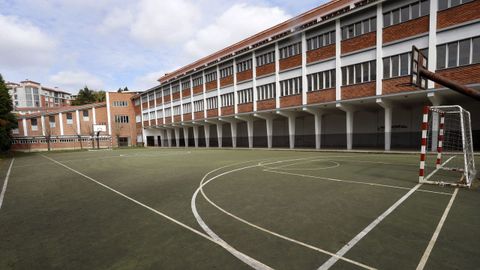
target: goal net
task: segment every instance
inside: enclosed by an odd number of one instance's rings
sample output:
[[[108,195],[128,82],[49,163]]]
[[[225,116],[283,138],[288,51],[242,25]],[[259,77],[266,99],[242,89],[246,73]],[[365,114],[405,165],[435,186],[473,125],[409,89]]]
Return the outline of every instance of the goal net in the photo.
[[[419,181],[421,183],[470,187],[476,173],[475,169],[471,126],[470,113],[459,106],[426,106],[423,112],[422,135]]]

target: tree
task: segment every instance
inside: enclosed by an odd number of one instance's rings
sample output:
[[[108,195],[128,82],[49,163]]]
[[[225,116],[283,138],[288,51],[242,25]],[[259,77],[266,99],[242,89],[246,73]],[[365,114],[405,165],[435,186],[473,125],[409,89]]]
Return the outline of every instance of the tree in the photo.
[[[97,91],[89,89],[86,85],[83,89],[79,90],[77,97],[73,102],[72,100],[72,105],[82,105],[96,103],[105,101],[105,91],[101,91],[101,90]]]
[[[13,107],[12,100],[4,81],[2,76],[0,73],[0,150],[5,151],[9,150],[11,146],[11,135],[12,137],[11,131],[18,127],[16,116],[12,113]]]

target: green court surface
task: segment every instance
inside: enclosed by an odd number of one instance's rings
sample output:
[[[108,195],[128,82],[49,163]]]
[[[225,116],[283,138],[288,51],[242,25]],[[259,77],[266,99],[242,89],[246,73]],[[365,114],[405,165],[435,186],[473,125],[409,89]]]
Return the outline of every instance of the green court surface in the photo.
[[[205,149],[179,148],[173,149],[158,148],[97,151],[19,154],[15,157],[8,179],[6,175],[13,159],[0,160],[1,183],[6,189],[0,211],[0,269],[305,269],[478,269],[480,262],[480,196],[477,179],[473,189],[463,189],[418,184],[419,155],[409,154],[376,154],[368,153]]]

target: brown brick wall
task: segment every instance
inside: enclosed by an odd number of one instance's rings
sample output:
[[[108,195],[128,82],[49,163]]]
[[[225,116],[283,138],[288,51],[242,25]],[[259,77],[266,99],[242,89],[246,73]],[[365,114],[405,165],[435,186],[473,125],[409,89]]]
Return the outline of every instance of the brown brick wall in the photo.
[[[171,99],[170,95],[167,95],[163,97],[164,101],[164,103],[170,102],[171,100]]]
[[[320,49],[312,50],[307,52],[307,63],[310,63],[319,61],[330,58],[335,57],[335,44],[332,44],[327,46],[319,48]]]
[[[341,53],[344,54],[368,48],[373,47],[376,45],[376,34],[375,32],[372,32],[362,35],[349,39],[345,40],[341,42]]]
[[[200,85],[193,88],[193,93],[194,95],[199,93],[203,93],[203,85]]]
[[[274,98],[272,99],[271,99],[260,101],[257,102],[257,109],[258,111],[271,109],[275,109],[276,107],[276,102]]]
[[[180,99],[180,92],[175,92],[177,93],[172,93],[172,100],[176,100]]]
[[[424,16],[419,18],[402,23],[388,27],[383,29],[383,43],[386,43],[417,35],[423,33],[429,32],[429,16]]]
[[[447,78],[455,81],[462,84],[469,84],[478,83],[480,76],[480,64],[474,64],[472,65],[465,66],[459,67],[446,69],[437,71],[436,73]]]
[[[282,108],[296,106],[302,105],[302,97],[303,96],[300,94],[295,95],[282,97],[280,97],[280,107]]]
[[[279,60],[279,67],[281,71],[284,70],[290,69],[296,67],[301,66],[302,62],[302,58],[301,54],[299,54],[291,57]]]
[[[213,117],[219,116],[218,115],[218,109],[209,109],[211,110],[207,110],[207,116],[208,118]]]
[[[166,117],[165,120],[165,124],[169,124],[173,122],[172,121],[171,117]]]
[[[192,114],[190,113],[185,114],[183,116],[183,120],[186,121],[191,121],[192,119]]]
[[[234,113],[234,106],[230,106],[228,107],[222,107],[221,110],[221,115],[224,116],[229,115],[233,115]]]
[[[263,76],[266,75],[273,73],[275,73],[275,63],[272,63],[258,67],[256,67],[256,73],[257,77]]]
[[[239,104],[238,107],[238,112],[240,113],[253,112],[253,103],[246,103],[244,104]]]
[[[190,90],[192,89],[188,88],[190,89],[186,89],[182,90],[182,96],[183,98],[188,97],[189,97],[191,92]]]
[[[208,82],[206,85],[206,91],[213,90],[217,89],[217,82],[215,79],[214,81]]]
[[[195,112],[194,115],[194,119],[196,120],[205,118],[204,117],[204,112],[202,111],[198,112]]]
[[[145,109],[146,108],[148,108],[148,102],[144,102],[146,103],[142,103],[142,107]]]
[[[352,99],[357,98],[374,96],[376,95],[375,88],[375,81],[371,82],[347,86],[342,86],[341,89],[341,96],[342,100]]]
[[[335,88],[329,88],[331,89],[326,89],[317,91],[307,92],[307,103],[310,104],[321,103],[335,101],[336,99],[336,92]]]
[[[148,127],[149,125],[149,121],[144,121],[144,124],[143,122],[144,127]]]
[[[241,81],[251,80],[253,77],[253,70],[248,70],[241,72],[237,73],[237,82],[243,82]]]
[[[382,82],[382,94],[390,94],[402,92],[407,92],[416,90],[417,89],[411,86],[399,86],[399,84],[409,83],[410,81],[410,76],[403,76],[401,77],[392,78],[388,79],[384,79]]]
[[[131,107],[132,107],[131,98],[134,94],[130,93],[117,93],[113,92],[109,94],[110,107],[111,113],[112,135],[113,146],[118,146],[117,137],[129,137],[132,145],[136,145],[136,136],[137,132],[135,126],[135,114]],[[129,123],[114,123],[115,115],[125,115],[129,117]],[[128,107],[116,107],[112,106],[114,101],[128,101]],[[80,111],[80,119],[82,119],[82,115]],[[152,121],[152,125],[155,125],[155,121]]]
[[[163,122],[163,117],[159,118],[157,118],[157,121],[159,125],[165,124]]]
[[[221,78],[220,81],[220,87],[229,86],[227,85],[232,85],[233,83],[233,76],[228,76],[224,78]]]
[[[448,27],[453,25],[462,23],[480,18],[480,0],[475,0],[475,1],[457,6],[449,9],[438,12],[437,19],[437,28],[440,29]]]
[[[156,101],[157,106],[162,104],[162,98],[160,97],[161,98],[157,98]]]
[[[181,116],[180,115],[176,115],[175,117],[174,115],[174,122],[177,123],[181,122]]]
[[[155,107],[155,101],[153,100],[151,101],[149,101],[149,106],[151,107]]]

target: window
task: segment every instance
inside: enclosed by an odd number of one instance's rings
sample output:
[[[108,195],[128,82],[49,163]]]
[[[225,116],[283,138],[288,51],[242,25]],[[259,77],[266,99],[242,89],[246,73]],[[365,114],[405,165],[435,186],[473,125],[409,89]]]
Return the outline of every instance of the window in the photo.
[[[180,91],[180,85],[178,84],[174,85],[172,87],[172,93],[176,93]]]
[[[156,119],[155,111],[151,111],[153,112],[150,112],[150,119],[152,120]],[[128,123],[128,119],[127,117],[127,122],[125,123]]]
[[[248,59],[250,60],[243,61],[238,63],[237,66],[237,73],[252,69],[252,59]]]
[[[418,1],[390,11],[383,14],[384,26],[385,27],[402,23],[414,19],[419,18],[417,17],[428,15],[430,9],[429,4],[429,0],[421,0],[423,1]]]
[[[165,113],[165,117],[171,117],[172,116],[171,113],[171,108],[165,108],[164,113]]]
[[[73,117],[72,113],[66,113],[66,123],[69,124],[73,124]]]
[[[82,111],[83,117],[83,121],[89,121],[89,112],[88,110],[84,110]]]
[[[143,113],[143,119],[144,121],[148,121],[149,120],[149,116],[148,113]]]
[[[170,86],[165,86],[167,87],[163,87],[163,96],[169,96],[171,92]]]
[[[272,51],[256,57],[256,63],[257,67],[269,64],[275,62],[275,53],[276,52]]]
[[[342,40],[348,39],[351,38],[365,34],[371,32],[376,31],[376,19],[377,18],[373,17],[356,23],[345,26],[342,27]]]
[[[33,131],[37,131],[38,129],[37,120],[36,118],[32,118],[31,120],[30,118],[31,124],[31,130]]]
[[[145,95],[143,96],[142,97],[142,103],[144,103],[148,102],[148,97],[149,96]]]
[[[203,84],[203,78],[201,77],[196,77],[198,78],[194,78],[192,81],[193,83],[193,87],[199,86]]]
[[[209,73],[205,75],[206,80],[207,84],[209,82],[215,81],[217,78],[217,72],[215,71],[210,73]]]
[[[476,37],[468,39],[462,40],[440,45],[437,46],[437,69],[441,69],[467,65],[476,63],[480,63],[480,37]]]
[[[473,1],[471,0],[438,0],[438,7],[439,11],[443,10],[460,5],[461,4],[467,3]]]
[[[307,91],[313,91],[332,88],[335,87],[336,82],[335,77],[335,71],[333,68],[332,70],[320,72],[308,75],[307,76],[308,87]]]
[[[231,66],[224,68],[220,69],[220,78],[223,78],[228,77],[233,75],[233,66]]]
[[[157,118],[163,118],[163,110],[157,110]]]
[[[136,106],[140,106],[140,99],[138,98],[134,100],[134,105]]]
[[[125,115],[115,115],[114,119],[115,123],[128,123],[129,121],[129,116]],[[150,114],[151,119],[152,119],[155,117],[152,118],[152,115]]]
[[[280,59],[283,59],[291,57],[297,55],[301,53],[301,43],[300,42],[290,45],[287,46],[280,49],[279,48],[280,54]]]
[[[186,103],[182,105],[183,110],[183,114],[186,114],[191,113],[191,103]]]
[[[182,82],[182,90],[185,90],[190,88],[190,80]]]
[[[313,37],[308,39],[307,40],[307,49],[308,51],[317,49],[335,43],[335,31],[331,31],[331,32],[324,33]]]
[[[260,86],[257,87],[257,92],[258,100],[264,100],[271,99],[276,97],[276,90],[275,83],[271,83],[269,84],[268,84]]]
[[[55,116],[49,116],[49,124],[50,128],[55,128],[56,124]]]
[[[235,105],[234,104],[234,93],[232,92],[233,93],[224,94],[220,96],[221,100],[221,107],[226,107]]]
[[[358,64],[342,67],[342,83],[345,87],[345,85],[350,85],[372,81],[376,80],[376,64],[375,60],[372,61],[370,61]]]
[[[242,104],[249,103],[253,102],[253,88],[249,88],[249,89],[240,90],[237,92],[238,100],[238,104]]]
[[[214,96],[216,97],[211,97],[206,99],[207,106],[207,110],[215,109],[218,108],[218,97]]]
[[[199,112],[204,110],[204,101],[202,100],[197,100],[199,101],[194,101],[194,112]]]
[[[151,92],[148,96],[148,100],[151,101],[155,100],[154,99],[154,94],[152,93]]]
[[[181,114],[181,110],[180,105],[176,105],[178,106],[174,106],[173,109],[173,115],[176,116]]]
[[[142,122],[141,121],[141,115],[136,115],[136,123]]]
[[[126,101],[114,101],[112,105],[115,107],[126,107],[128,106],[128,102]]]

